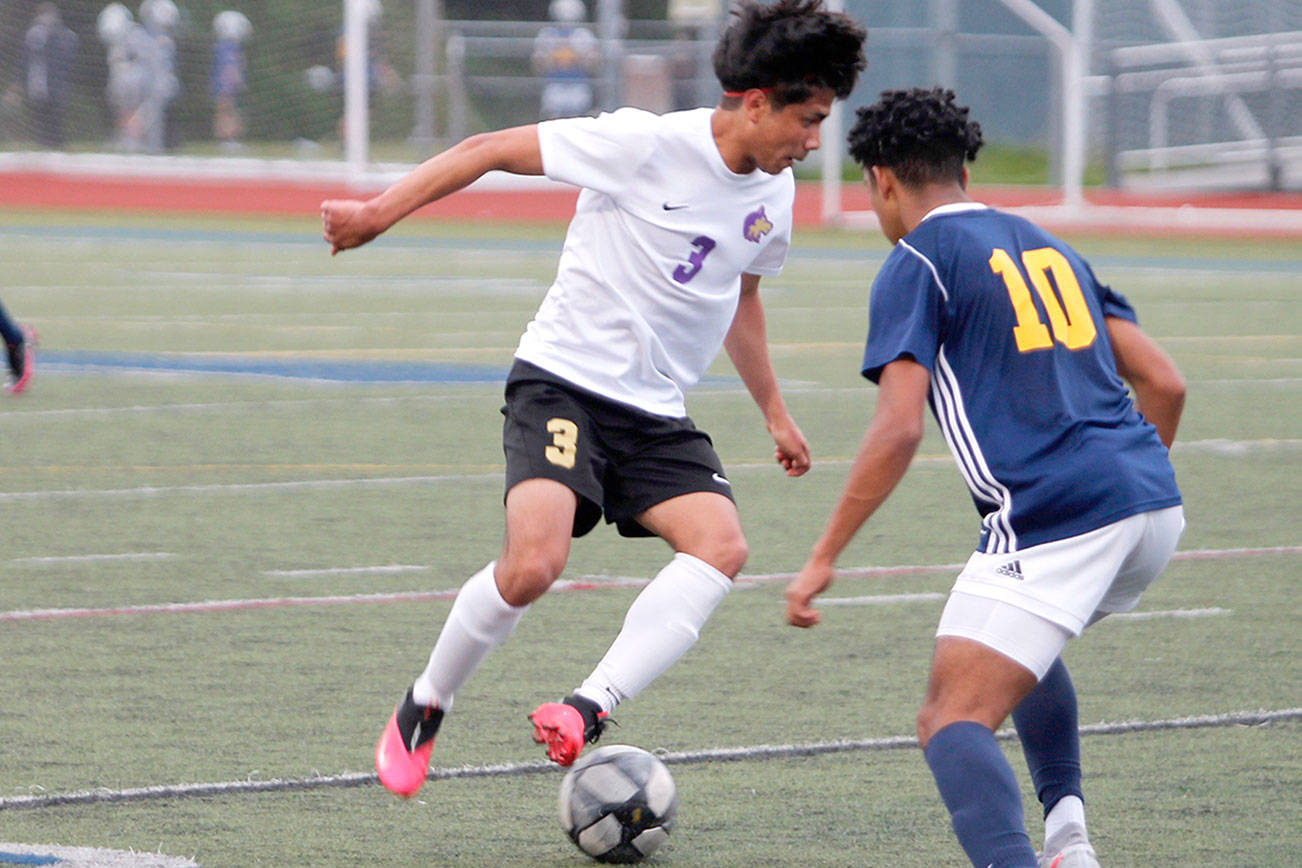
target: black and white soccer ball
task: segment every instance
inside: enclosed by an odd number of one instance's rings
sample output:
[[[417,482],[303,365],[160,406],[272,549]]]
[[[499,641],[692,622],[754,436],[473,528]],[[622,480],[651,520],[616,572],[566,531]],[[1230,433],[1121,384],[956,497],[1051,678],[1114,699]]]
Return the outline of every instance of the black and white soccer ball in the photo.
[[[579,759],[564,777],[559,791],[559,812],[563,828],[581,850],[598,861],[610,863],[635,863],[650,855],[668,838],[676,816],[677,804],[676,785],[665,764],[647,751],[628,745],[612,745],[591,751]]]

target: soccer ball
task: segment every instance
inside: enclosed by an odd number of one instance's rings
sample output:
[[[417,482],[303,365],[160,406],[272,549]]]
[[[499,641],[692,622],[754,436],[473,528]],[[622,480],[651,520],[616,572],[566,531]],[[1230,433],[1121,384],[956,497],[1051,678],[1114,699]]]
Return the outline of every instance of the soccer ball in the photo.
[[[594,750],[578,760],[563,779],[559,794],[560,822],[570,838],[581,850],[600,862],[617,863],[638,862],[655,851],[667,839],[675,819],[677,804],[676,786],[666,766],[652,754],[630,745],[613,745]]]

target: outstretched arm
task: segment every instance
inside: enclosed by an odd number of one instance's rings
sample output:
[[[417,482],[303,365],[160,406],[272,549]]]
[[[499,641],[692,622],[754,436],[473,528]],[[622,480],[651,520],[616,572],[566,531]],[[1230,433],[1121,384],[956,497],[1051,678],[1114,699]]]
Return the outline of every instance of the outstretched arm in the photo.
[[[1105,321],[1120,375],[1130,384],[1135,394],[1137,407],[1147,420],[1155,426],[1161,440],[1169,449],[1173,442],[1182,412],[1186,393],[1185,381],[1172,359],[1135,323],[1116,317],[1108,317]]]
[[[787,409],[778,384],[768,351],[765,315],[758,291],[760,276],[744,273],[741,278],[741,295],[733,322],[725,339],[725,349],[750,393],[764,415],[766,426],[775,442],[775,457],[790,476],[800,476],[808,470],[811,464],[809,445]]]
[[[543,167],[536,125],[527,125],[473,136],[428,160],[379,195],[369,200],[326,200],[321,205],[324,238],[332,247],[332,255],[367,243],[415,210],[465,187],[493,169],[524,175],[542,175]]]
[[[810,627],[820,622],[821,614],[812,607],[813,598],[828,588],[832,582],[836,560],[860,528],[885,500],[906,472],[921,439],[930,375],[925,367],[909,359],[897,359],[882,370],[877,407],[848,476],[842,495],[821,537],[815,545],[805,566],[786,589],[788,622],[795,626]]]

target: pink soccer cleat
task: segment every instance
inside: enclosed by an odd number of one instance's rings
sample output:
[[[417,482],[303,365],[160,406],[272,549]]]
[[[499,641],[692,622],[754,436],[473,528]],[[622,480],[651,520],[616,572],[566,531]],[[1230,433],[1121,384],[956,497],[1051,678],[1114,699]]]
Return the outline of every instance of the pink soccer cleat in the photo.
[[[570,695],[560,702],[547,702],[540,705],[528,718],[534,725],[534,740],[538,743],[547,745],[548,757],[561,766],[568,767],[577,759],[585,744],[596,742],[607,725],[608,712],[603,711],[594,703],[578,695]]]
[[[434,745],[434,737],[441,723],[443,711],[437,707],[416,704],[410,689],[390,718],[376,746],[375,759],[379,779],[386,789],[403,798],[409,798],[419,790],[425,781]]]

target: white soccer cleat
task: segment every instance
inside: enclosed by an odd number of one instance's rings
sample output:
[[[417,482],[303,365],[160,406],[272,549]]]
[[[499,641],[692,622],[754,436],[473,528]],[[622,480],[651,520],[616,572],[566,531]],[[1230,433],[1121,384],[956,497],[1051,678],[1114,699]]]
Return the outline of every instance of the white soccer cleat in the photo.
[[[1039,859],[1040,868],[1101,868],[1095,852],[1088,841],[1074,840],[1052,855],[1042,854]]]

